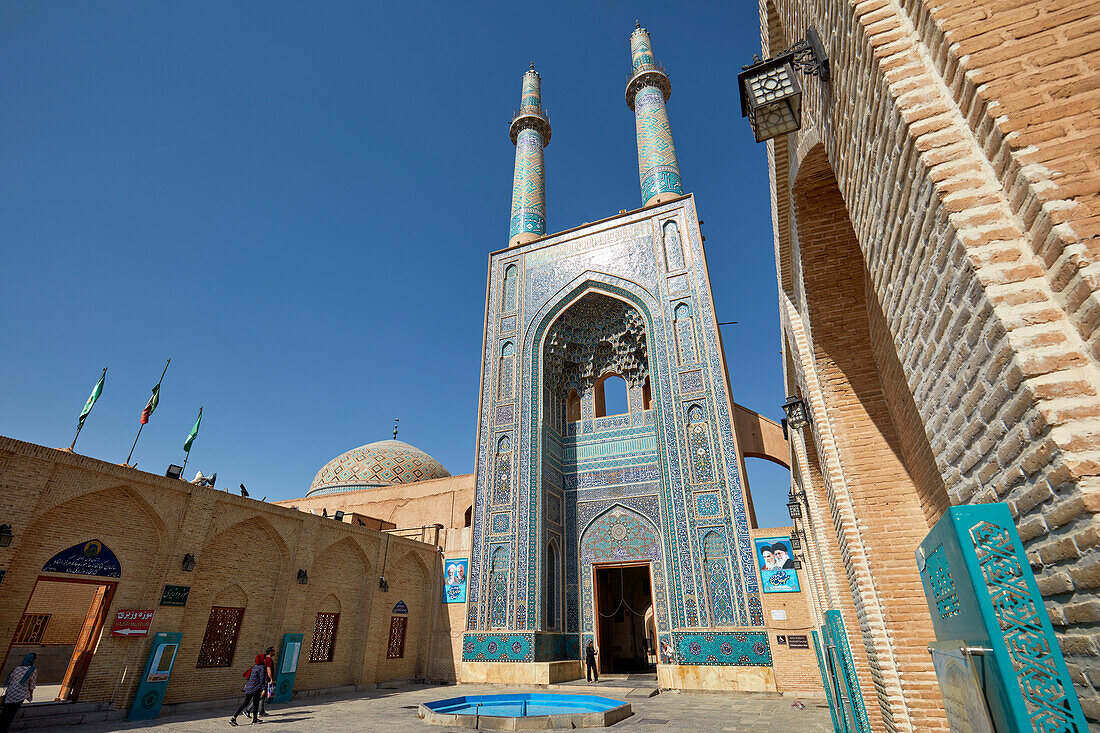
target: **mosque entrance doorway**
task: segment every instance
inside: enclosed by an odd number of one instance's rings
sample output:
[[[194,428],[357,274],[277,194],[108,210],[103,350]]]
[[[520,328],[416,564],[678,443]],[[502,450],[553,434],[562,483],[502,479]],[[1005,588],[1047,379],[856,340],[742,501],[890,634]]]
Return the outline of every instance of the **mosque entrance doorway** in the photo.
[[[33,702],[76,701],[106,621],[115,587],[115,582],[49,577],[39,577],[8,648],[0,673],[5,679],[10,670],[18,666],[26,654],[35,653],[38,671],[38,684]]]
[[[593,567],[597,625],[597,647],[599,651],[599,664],[601,673],[624,673],[654,671],[656,666],[655,638],[652,583],[649,564],[619,564],[598,564]]]

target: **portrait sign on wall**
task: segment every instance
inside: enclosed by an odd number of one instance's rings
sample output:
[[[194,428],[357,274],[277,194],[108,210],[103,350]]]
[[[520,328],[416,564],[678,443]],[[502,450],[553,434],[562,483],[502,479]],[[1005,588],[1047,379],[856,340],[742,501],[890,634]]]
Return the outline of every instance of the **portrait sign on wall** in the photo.
[[[755,538],[754,544],[761,574],[762,589],[764,593],[795,592],[800,591],[798,578],[793,559],[790,555],[790,537]]]
[[[467,583],[468,559],[446,559],[445,567],[443,602],[448,604],[453,603],[464,603],[467,599]]]

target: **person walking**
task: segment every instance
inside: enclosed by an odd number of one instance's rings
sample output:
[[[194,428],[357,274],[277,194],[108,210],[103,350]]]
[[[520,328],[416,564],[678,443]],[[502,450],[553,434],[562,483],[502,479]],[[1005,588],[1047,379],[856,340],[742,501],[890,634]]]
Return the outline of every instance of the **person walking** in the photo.
[[[265,651],[264,656],[264,663],[266,670],[266,679],[264,692],[260,699],[260,709],[259,714],[262,718],[267,716],[266,707],[266,701],[274,696],[275,689],[274,682],[275,678],[274,661],[273,655],[275,650],[273,646],[269,646]]]
[[[0,733],[8,733],[20,706],[26,701],[31,701],[33,697],[33,692],[37,684],[38,673],[35,663],[37,654],[29,653],[23,657],[20,665],[13,669],[5,682],[6,690],[0,710]]]
[[[593,682],[598,683],[598,674],[597,657],[598,653],[591,638],[587,643],[585,649],[586,679],[589,683]]]
[[[264,664],[264,654],[257,654],[254,663],[248,673],[248,677],[243,689],[245,697],[241,705],[230,719],[230,725],[237,726],[237,717],[251,707],[253,723],[264,723],[259,718],[259,702],[266,683],[266,668]]]

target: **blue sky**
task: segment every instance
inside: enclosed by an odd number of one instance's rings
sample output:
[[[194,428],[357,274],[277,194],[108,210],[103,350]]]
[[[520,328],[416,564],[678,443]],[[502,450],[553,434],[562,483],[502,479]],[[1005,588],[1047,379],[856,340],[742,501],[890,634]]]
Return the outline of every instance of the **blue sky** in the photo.
[[[735,75],[759,48],[755,3],[580,3],[525,6],[514,3],[163,3],[5,2],[0,7],[0,302],[4,325],[0,361],[0,433],[48,446],[68,446],[80,408],[103,366],[110,366],[105,390],[79,439],[78,452],[113,462],[125,460],[151,387],[171,356],[159,406],[134,454],[140,468],[156,472],[183,459],[182,444],[201,404],[205,418],[187,469],[219,474],[219,485],[247,484],[253,497],[286,498],[303,495],[319,466],[345,449],[390,436],[394,417],[401,417],[401,438],[432,453],[454,474],[473,470],[487,254],[506,245],[514,149],[506,132],[528,62],[539,69],[554,136],[546,154],[548,231],[558,231],[640,206],[633,118],[623,98],[635,17],[650,29],[657,58],[674,82],[669,112],[685,188],[697,195],[720,320],[740,322],[723,330],[736,401],[778,419],[783,398],[766,159],[739,113]],[[753,462],[750,478],[764,525],[783,522],[787,472]]]

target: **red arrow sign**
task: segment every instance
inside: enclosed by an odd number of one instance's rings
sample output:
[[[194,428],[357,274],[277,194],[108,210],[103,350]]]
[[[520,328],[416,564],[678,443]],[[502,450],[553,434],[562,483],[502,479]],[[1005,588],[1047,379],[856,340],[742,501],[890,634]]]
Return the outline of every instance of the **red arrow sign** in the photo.
[[[142,610],[126,609],[117,611],[116,619],[111,630],[111,636],[147,636],[149,632],[155,610]]]

